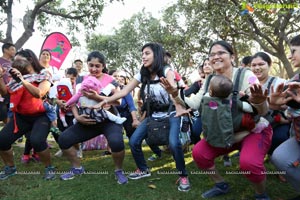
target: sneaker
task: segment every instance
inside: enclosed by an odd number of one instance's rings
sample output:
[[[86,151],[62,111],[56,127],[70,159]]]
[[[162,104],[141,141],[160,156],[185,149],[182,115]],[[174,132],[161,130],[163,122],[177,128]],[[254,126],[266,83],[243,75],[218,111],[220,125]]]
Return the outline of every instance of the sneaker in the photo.
[[[266,193],[262,193],[264,194],[255,194],[255,200],[271,200]]]
[[[69,172],[64,174],[60,176],[61,180],[69,180],[74,179],[76,175],[81,175],[85,173],[83,172],[85,172],[83,167],[82,166],[79,168],[74,168],[73,166]]]
[[[59,128],[55,127],[51,127],[49,132],[53,134],[58,134],[58,136],[60,132]]]
[[[46,180],[51,180],[55,179],[55,167],[51,166],[49,166],[45,168],[45,174],[43,178]]]
[[[21,160],[22,163],[27,164],[30,162],[31,158],[31,156],[29,155],[24,155],[26,154],[22,155]]]
[[[217,184],[211,189],[205,192],[201,195],[203,199],[204,198],[209,198],[221,195],[226,194],[229,192],[229,185],[226,183],[220,183],[218,184]],[[217,186],[221,184],[222,184],[222,186]]]
[[[62,157],[63,153],[62,150],[57,151],[54,155],[54,156],[58,157]]]
[[[128,178],[131,179],[135,180],[147,177],[150,177],[151,175],[151,173],[149,169],[148,169],[145,171],[140,171],[138,168],[135,172],[128,175]]]
[[[39,162],[40,160],[40,158],[38,154],[37,153],[33,153],[32,156],[32,160],[36,162]]]
[[[22,143],[23,141],[23,136],[18,139],[18,143]]]
[[[101,156],[105,156],[113,154],[109,151],[104,151],[101,155]]]
[[[116,170],[115,172],[115,176],[118,181],[118,184],[124,184],[128,183],[128,180],[126,176],[124,175],[123,170],[119,169],[121,170]]]
[[[178,190],[180,191],[187,192],[189,191],[191,187],[190,188],[190,183],[188,177],[180,177],[177,181],[176,183],[180,182],[179,183]]]
[[[154,161],[162,157],[156,154],[154,154],[148,158],[148,161]]]
[[[224,156],[223,155],[224,167],[231,167],[232,165],[231,159],[230,159],[228,155]]]
[[[0,176],[0,180],[4,180],[16,174],[16,168],[15,166],[11,167],[9,166],[5,166],[3,171],[1,172]]]
[[[224,160],[224,167],[231,167],[232,165],[231,159],[229,158],[228,160]]]

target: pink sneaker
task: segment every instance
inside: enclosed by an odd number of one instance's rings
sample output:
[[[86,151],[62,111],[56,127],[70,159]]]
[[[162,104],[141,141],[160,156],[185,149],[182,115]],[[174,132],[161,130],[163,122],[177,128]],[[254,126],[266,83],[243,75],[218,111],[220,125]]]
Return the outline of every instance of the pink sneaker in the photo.
[[[30,162],[31,158],[31,156],[29,155],[23,155],[21,158],[21,162],[25,164],[28,164]]]
[[[39,155],[37,153],[33,153],[32,156],[32,160],[36,161],[34,162],[39,162],[40,160]]]

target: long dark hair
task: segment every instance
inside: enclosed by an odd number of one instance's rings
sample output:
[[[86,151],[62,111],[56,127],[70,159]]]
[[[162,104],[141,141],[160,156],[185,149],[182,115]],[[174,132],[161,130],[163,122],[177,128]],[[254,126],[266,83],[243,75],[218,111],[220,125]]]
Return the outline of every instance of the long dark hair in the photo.
[[[35,72],[40,73],[41,71],[41,70],[45,69],[39,62],[38,58],[37,57],[33,51],[29,49],[22,49],[17,52],[15,56],[19,55],[27,59],[31,64],[34,69]]]
[[[161,44],[157,43],[151,43],[153,42],[149,43],[146,43],[142,48],[142,52],[145,48],[149,47],[153,52],[154,57],[153,62],[151,67],[151,71],[143,65],[140,71],[142,84],[140,91],[141,98],[142,98],[144,102],[145,99],[145,93],[144,91],[147,84],[150,84],[151,78],[151,74],[155,74],[162,78],[163,74],[163,71],[164,67],[166,64],[164,59],[165,55],[165,51]]]
[[[166,63],[164,62],[165,51],[161,44],[153,42],[145,44],[142,48],[142,52],[145,48],[149,47],[152,50],[154,55],[154,59],[151,67],[151,71],[147,68],[143,66],[142,67],[140,71],[142,79],[142,83],[145,83],[151,79],[151,74],[156,74],[160,77],[164,76],[163,75],[163,70]]]

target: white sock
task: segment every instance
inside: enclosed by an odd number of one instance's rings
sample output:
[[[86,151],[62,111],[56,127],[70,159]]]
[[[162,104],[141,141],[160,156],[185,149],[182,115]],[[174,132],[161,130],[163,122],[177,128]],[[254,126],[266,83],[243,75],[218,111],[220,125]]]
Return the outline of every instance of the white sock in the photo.
[[[120,117],[111,113],[111,112],[106,111],[108,119],[118,124],[122,124],[123,123],[128,119],[124,117]]]

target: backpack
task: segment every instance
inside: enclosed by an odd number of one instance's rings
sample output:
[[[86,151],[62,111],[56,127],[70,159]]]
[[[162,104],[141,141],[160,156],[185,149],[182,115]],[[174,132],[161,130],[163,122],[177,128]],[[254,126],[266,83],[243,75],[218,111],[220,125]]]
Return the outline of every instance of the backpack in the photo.
[[[245,73],[248,69],[246,68],[239,68],[235,75],[233,82],[234,84],[232,95],[225,99],[221,99],[214,97],[209,97],[204,95],[208,90],[209,83],[211,79],[214,75],[213,74],[208,77],[204,89],[204,93],[202,99],[200,108],[200,112],[202,117],[202,123],[203,133],[206,140],[209,144],[215,147],[228,148],[232,146],[234,142],[234,133],[240,130],[244,112],[241,111],[242,105],[242,100],[238,98],[241,87],[240,81],[244,79]]]
[[[72,96],[72,87],[71,82],[69,78],[63,78],[58,82],[57,89],[57,97],[59,100],[63,100],[67,102]]]

